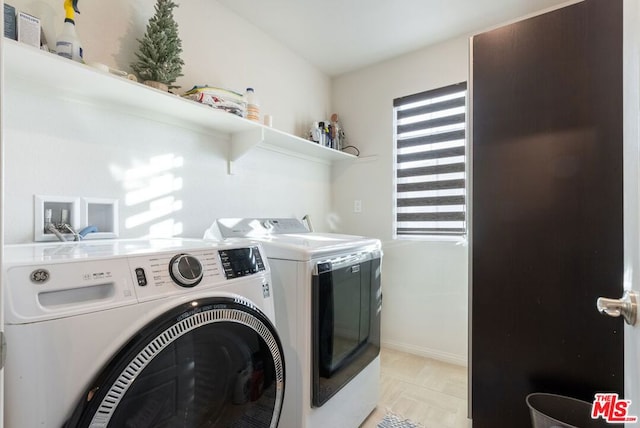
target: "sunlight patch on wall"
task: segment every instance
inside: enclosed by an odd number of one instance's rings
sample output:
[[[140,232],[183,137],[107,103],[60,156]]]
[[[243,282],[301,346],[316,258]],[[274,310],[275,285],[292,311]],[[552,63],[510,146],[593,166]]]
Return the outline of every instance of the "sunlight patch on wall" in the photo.
[[[176,200],[173,196],[169,196],[159,199],[150,201],[148,205],[149,210],[130,216],[125,219],[125,227],[128,229],[151,223],[155,221],[171,215],[175,212],[180,211],[182,207],[182,201]]]
[[[176,178],[173,173],[166,173],[156,177],[152,177],[148,179],[148,183],[146,187],[136,190],[129,191],[125,197],[125,204],[131,206],[156,199],[182,189],[182,178],[178,177]]]
[[[184,158],[173,154],[167,154],[152,157],[127,169],[111,165],[111,171],[115,178],[122,183],[125,193],[125,205],[129,212],[136,212],[127,216],[124,221],[126,230],[140,229],[142,237],[170,237],[177,236],[183,233],[183,224],[174,218],[175,214],[183,209],[183,202],[178,195],[183,188],[183,178],[179,175],[179,171],[184,165]]]

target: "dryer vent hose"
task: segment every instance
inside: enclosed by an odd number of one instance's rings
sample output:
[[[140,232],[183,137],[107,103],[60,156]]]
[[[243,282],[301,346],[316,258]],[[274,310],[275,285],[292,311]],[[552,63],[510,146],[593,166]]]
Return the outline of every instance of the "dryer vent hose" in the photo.
[[[311,232],[314,232],[313,226],[311,222],[311,220],[309,214],[305,214],[303,218],[302,219],[306,224],[307,229]]]

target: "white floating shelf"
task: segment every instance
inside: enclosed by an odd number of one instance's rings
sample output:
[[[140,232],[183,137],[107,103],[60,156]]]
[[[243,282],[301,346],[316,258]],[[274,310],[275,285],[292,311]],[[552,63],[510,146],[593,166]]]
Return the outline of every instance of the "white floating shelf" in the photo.
[[[101,106],[111,107],[130,114],[144,117],[178,126],[193,128],[216,135],[224,134],[230,137],[231,145],[229,164],[238,159],[253,147],[260,146],[329,163],[338,161],[355,160],[356,156],[322,146],[302,138],[283,132],[172,94],[163,92],[136,82],[84,65],[3,37],[5,84],[35,90],[41,95],[75,100]]]

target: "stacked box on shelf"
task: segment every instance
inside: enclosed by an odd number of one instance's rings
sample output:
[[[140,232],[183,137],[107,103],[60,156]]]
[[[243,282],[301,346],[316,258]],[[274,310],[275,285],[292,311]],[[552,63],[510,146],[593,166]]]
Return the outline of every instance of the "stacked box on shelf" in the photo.
[[[17,40],[16,21],[16,11],[14,7],[10,5],[5,3],[4,6],[4,36],[13,40]]]

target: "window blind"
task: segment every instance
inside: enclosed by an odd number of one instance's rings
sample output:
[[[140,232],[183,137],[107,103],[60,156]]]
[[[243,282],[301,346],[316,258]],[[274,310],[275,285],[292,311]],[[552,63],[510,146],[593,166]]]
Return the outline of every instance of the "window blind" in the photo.
[[[467,83],[463,82],[448,86],[400,98],[394,100],[396,153],[396,213],[395,232],[397,236],[462,235],[466,233],[466,187],[465,183],[466,157],[466,105]]]

